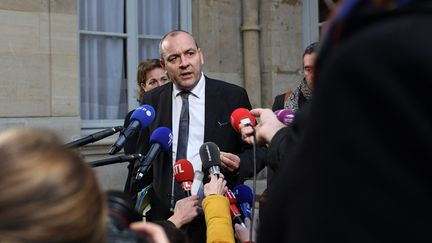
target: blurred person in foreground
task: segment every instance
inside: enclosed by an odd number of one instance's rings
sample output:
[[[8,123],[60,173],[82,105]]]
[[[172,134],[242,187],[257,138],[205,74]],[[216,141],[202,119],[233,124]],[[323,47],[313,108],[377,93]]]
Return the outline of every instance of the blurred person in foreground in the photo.
[[[257,242],[432,242],[430,231],[432,224],[432,149],[432,106],[429,96],[432,72],[428,66],[432,55],[432,34],[426,31],[432,24],[432,10],[431,1],[388,1],[349,0],[343,1],[329,26],[317,59],[313,100],[300,110],[307,109],[307,123],[300,123],[302,133],[295,144],[288,142],[293,135],[292,129],[280,124],[269,109],[258,109],[250,112],[261,118],[261,122],[256,128],[258,143],[269,143],[269,153],[283,164],[275,181],[269,188],[269,198],[263,209]],[[245,140],[251,142],[250,128],[243,126],[242,131]],[[304,115],[297,114],[294,121]]]
[[[94,172],[88,164],[84,162],[76,152],[64,147],[58,138],[50,131],[27,128],[16,128],[0,133],[0,199],[0,242],[110,242],[108,236],[108,210],[105,196],[97,182]],[[164,243],[168,242],[165,234],[159,226],[142,222],[131,224],[133,229],[146,235],[155,242]]]

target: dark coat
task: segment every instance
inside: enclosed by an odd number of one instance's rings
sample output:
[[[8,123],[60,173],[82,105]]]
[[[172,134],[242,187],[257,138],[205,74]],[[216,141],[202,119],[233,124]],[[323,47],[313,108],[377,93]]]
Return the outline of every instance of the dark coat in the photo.
[[[377,21],[361,22],[368,24],[354,31],[325,58],[317,68],[316,83],[307,121],[302,124],[302,133],[295,148],[288,150],[292,143],[286,138],[292,136],[289,129],[282,129],[274,136],[268,152],[278,157],[283,167],[268,192],[268,199],[261,217],[262,221],[257,242],[432,242],[432,163],[432,106],[430,95],[432,84],[432,70],[429,66],[432,55],[432,34],[426,31],[432,24],[432,11],[421,7],[422,11],[385,16]]]

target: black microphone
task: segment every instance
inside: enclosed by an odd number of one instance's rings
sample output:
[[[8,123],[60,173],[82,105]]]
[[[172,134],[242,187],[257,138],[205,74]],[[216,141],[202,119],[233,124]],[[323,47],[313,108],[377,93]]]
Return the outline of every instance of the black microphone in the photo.
[[[91,143],[95,142],[112,135],[122,130],[123,128],[123,126],[117,126],[115,127],[109,128],[95,133],[71,142],[64,145],[67,147],[72,148],[78,147]]]
[[[202,144],[199,151],[202,162],[204,169],[208,170],[210,174],[215,174],[218,178],[220,173],[220,163],[221,165],[220,156],[220,151],[218,147],[215,143],[211,142],[207,142],[203,144]]]
[[[118,152],[122,149],[127,139],[131,136],[137,132],[137,130],[145,128],[149,126],[153,121],[155,117],[155,111],[153,107],[149,105],[143,105],[134,110],[130,118],[130,122],[129,126],[122,131],[121,132],[116,142],[112,146],[109,152],[110,155],[116,154]]]
[[[160,151],[168,151],[172,143],[173,138],[172,133],[170,129],[166,127],[160,127],[155,129],[150,138],[150,144],[152,144],[144,160],[140,159],[140,166],[137,172],[135,179],[140,181],[148,171],[151,165],[152,165],[152,161],[156,158]]]
[[[142,158],[144,156],[141,154],[130,154],[132,155],[127,155],[119,156],[103,159],[98,160],[90,162],[89,163],[92,167],[96,167],[101,166],[118,163],[129,161],[134,161],[134,160]]]

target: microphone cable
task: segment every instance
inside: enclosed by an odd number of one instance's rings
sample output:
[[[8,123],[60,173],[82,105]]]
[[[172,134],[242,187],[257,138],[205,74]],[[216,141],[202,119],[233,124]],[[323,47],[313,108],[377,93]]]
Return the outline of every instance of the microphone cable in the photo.
[[[252,199],[251,218],[249,233],[249,241],[252,242],[253,242],[253,235],[254,225],[255,209],[255,205],[256,185],[256,179],[257,181],[256,174],[256,170],[257,172],[256,166],[257,162],[256,161],[256,145],[257,141],[256,136],[256,131],[254,127],[252,126],[251,126],[253,130],[253,142],[252,147],[253,145],[253,186],[252,190],[253,192]]]

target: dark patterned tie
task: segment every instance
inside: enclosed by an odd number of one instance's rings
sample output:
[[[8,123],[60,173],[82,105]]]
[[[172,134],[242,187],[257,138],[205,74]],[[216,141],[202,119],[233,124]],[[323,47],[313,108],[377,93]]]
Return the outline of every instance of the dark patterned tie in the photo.
[[[178,94],[181,95],[182,101],[182,105],[179,122],[178,139],[176,161],[187,158],[187,146],[188,142],[189,126],[189,105],[188,98],[191,93],[189,92],[191,91],[187,91],[183,90]]]

